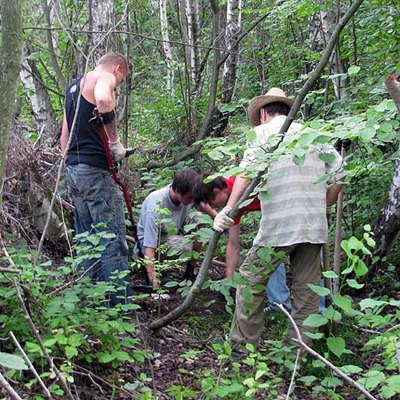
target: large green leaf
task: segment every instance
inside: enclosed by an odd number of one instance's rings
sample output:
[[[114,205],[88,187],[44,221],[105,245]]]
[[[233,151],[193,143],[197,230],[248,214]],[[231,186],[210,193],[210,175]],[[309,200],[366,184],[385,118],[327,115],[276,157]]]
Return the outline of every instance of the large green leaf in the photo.
[[[7,353],[1,352],[0,353],[0,365],[1,365],[6,368],[12,369],[23,370],[27,370],[28,366],[26,365],[24,359],[19,356]]]
[[[343,338],[339,337],[329,337],[327,340],[327,344],[330,351],[338,357],[342,355],[345,350],[345,342]]]

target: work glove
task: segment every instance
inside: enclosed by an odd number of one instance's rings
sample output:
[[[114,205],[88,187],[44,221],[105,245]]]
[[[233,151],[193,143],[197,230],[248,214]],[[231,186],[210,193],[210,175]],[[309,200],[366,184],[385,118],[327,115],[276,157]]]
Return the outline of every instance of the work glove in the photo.
[[[159,294],[161,293],[152,293],[151,296],[153,299],[158,300],[170,300],[170,298],[171,298],[169,294],[165,293]]]
[[[233,225],[234,221],[234,220],[226,215],[231,211],[231,207],[227,206],[225,206],[215,217],[213,226],[214,230],[219,231],[217,232],[222,232],[227,229],[228,229]]]
[[[111,153],[112,153],[114,162],[119,162],[124,159],[126,154],[126,150],[122,144],[121,144],[119,139],[116,140],[118,141],[113,142],[109,141],[109,146]]]

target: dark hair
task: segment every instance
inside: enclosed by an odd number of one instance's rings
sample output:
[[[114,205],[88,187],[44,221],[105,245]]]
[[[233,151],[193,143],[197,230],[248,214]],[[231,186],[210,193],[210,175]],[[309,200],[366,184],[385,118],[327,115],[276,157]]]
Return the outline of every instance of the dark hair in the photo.
[[[129,67],[126,59],[122,54],[118,53],[107,53],[104,55],[98,60],[97,65],[100,66],[120,65],[121,69],[127,74],[129,73]]]
[[[282,115],[288,115],[290,111],[290,107],[286,104],[282,102],[273,102],[266,104],[263,108],[270,116],[277,115],[275,114]]]
[[[198,177],[197,182],[194,189],[195,203],[203,202],[208,203],[215,199],[214,189],[217,188],[222,190],[228,187],[223,176],[219,176],[210,182],[204,184],[204,180],[212,174],[209,172],[202,172]]]
[[[171,186],[174,191],[182,195],[189,194],[193,193],[193,190],[198,178],[198,173],[190,168],[185,168],[177,171],[176,173]]]

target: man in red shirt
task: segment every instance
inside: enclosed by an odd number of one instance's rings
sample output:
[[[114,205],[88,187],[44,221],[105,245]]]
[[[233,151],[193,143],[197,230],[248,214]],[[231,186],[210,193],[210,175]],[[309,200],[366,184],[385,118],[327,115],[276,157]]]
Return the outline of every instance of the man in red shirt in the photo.
[[[226,204],[232,191],[236,176],[225,178],[220,176],[209,182],[204,183],[204,180],[209,177],[212,173],[202,173],[200,178],[194,189],[195,199],[195,203],[201,203],[200,209],[209,215],[214,219],[217,214],[216,208],[223,208]],[[229,229],[229,235],[226,253],[226,278],[232,280],[235,272],[239,263],[240,253],[240,222],[242,217],[245,212],[260,211],[261,207],[259,197],[254,197],[250,203],[239,209],[237,214],[234,219],[234,223]],[[275,302],[283,305],[290,309],[291,305],[289,300],[290,292],[286,282],[286,273],[284,263],[281,263],[272,275],[268,283],[266,294],[270,305],[270,309],[276,309]]]

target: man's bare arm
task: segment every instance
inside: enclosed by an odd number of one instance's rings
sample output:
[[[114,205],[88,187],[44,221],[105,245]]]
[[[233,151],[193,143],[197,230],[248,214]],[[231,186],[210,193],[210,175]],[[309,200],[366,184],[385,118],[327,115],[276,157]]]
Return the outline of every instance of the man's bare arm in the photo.
[[[145,266],[148,278],[150,282],[154,287],[158,287],[159,283],[156,276],[154,262],[156,254],[156,250],[154,248],[148,247],[144,247],[144,252]]]

